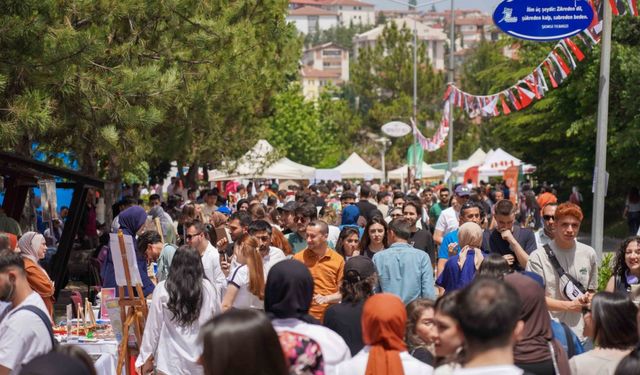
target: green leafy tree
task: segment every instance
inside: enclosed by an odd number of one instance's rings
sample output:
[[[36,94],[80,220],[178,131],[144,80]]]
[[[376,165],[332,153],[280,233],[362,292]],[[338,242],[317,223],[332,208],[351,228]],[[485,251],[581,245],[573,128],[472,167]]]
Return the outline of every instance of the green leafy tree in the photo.
[[[288,90],[275,96],[273,106],[274,110],[271,116],[265,120],[269,130],[268,141],[284,155],[297,162],[311,166],[328,168],[333,167],[348,156],[347,152],[353,148],[351,135],[359,128],[359,116],[351,111],[347,102],[335,96],[337,91],[330,87],[324,90],[316,102],[306,100],[302,94],[299,85],[293,83]]]
[[[352,64],[350,73],[351,81],[347,90],[353,101],[357,100],[358,108],[363,118],[363,125],[368,132],[379,133],[379,127],[390,120],[400,120],[408,123],[413,114],[413,60],[412,31],[405,25],[398,27],[395,22],[389,22],[373,48],[366,47],[359,50],[357,61]],[[445,86],[443,73],[435,71],[428,58],[425,43],[419,42],[417,52],[418,122],[421,126],[426,120],[439,121],[441,107],[440,99]],[[397,165],[404,162],[407,147],[412,141],[410,136],[395,140],[387,155],[390,165]],[[432,131],[419,126],[426,136]]]
[[[116,188],[106,193],[107,200],[114,198],[124,177],[133,178],[166,161],[176,160],[182,165],[214,165],[243,153],[258,137],[263,128],[261,119],[269,112],[270,97],[283,88],[296,73],[300,46],[294,27],[285,22],[286,0],[268,0],[259,4],[246,0],[228,4],[190,0],[168,0],[159,2],[66,0],[22,0],[0,2],[0,88],[4,89],[0,95],[0,144],[28,155],[34,142],[44,151],[68,151],[76,158],[84,172],[110,180]],[[195,173],[191,173],[190,181],[195,181]]]

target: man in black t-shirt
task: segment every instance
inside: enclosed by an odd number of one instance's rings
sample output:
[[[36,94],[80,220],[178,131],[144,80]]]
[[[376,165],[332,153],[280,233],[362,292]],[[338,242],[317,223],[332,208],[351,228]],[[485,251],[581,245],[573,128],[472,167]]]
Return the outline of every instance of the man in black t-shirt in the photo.
[[[371,195],[371,189],[368,185],[363,184],[360,189],[360,199],[357,204],[361,215],[368,219],[370,218],[372,211],[377,210],[377,206],[368,201]]]
[[[420,219],[421,211],[421,207],[413,200],[407,200],[403,207],[403,216],[411,223],[411,235],[408,243],[417,249],[425,251],[429,256],[431,260],[431,265],[435,264],[435,256],[433,239],[431,233],[425,227],[424,223],[421,229],[417,229],[417,223]]]
[[[494,218],[497,226],[491,231],[485,231],[484,235],[482,248],[491,253],[496,253],[504,257],[507,261],[512,269],[519,271],[524,270],[528,261],[529,254],[537,248],[534,232],[529,229],[520,227],[515,220],[515,209],[514,204],[509,200],[505,199],[498,202],[495,206]]]

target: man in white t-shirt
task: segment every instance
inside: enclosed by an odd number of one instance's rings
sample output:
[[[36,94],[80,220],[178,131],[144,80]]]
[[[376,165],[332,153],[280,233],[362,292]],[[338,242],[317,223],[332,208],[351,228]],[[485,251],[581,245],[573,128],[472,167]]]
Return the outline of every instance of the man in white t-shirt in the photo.
[[[454,370],[453,375],[478,375],[482,374],[501,375],[520,375],[525,372],[514,365],[513,347],[520,337],[524,327],[524,322],[518,320],[520,313],[520,299],[517,292],[503,281],[491,278],[480,278],[464,288],[456,299],[457,304],[455,313],[465,338],[466,359],[463,368]]]
[[[40,355],[45,354],[52,350],[52,334],[46,324],[50,324],[48,313],[45,305],[41,297],[30,288],[24,268],[24,262],[20,255],[5,250],[0,253],[0,301],[10,303],[10,307],[5,310],[0,317],[0,375],[18,374],[23,364]],[[39,310],[41,315],[23,308],[27,306],[31,306]]]
[[[264,274],[265,280],[268,275],[269,271],[273,265],[287,258],[286,257],[282,250],[276,247],[271,246],[272,227],[266,220],[255,220],[248,226],[248,233],[252,236],[256,237],[260,244],[259,250],[263,258]]]
[[[545,282],[546,302],[552,316],[564,323],[585,343],[586,339],[583,334],[584,322],[582,310],[589,306],[591,299],[597,288],[598,275],[597,258],[594,248],[576,241],[583,215],[580,207],[572,203],[563,203],[558,206],[555,212],[555,220],[554,239],[548,245],[551,251],[551,255],[557,260],[559,265],[568,276],[559,275],[545,248],[541,247],[530,254],[526,269],[541,276]],[[579,283],[576,288],[572,287],[575,283],[571,278]],[[566,296],[572,296],[571,300]]]
[[[196,249],[200,253],[205,275],[214,285],[217,289],[219,297],[226,286],[226,278],[221,268],[220,261],[220,255],[218,251],[211,243],[208,239],[206,233],[206,229],[204,224],[196,221],[197,222],[190,223],[186,230],[186,244]]]
[[[439,247],[445,235],[457,229],[459,225],[459,211],[463,204],[467,202],[470,194],[470,190],[466,186],[460,185],[455,190],[455,195],[453,201],[452,206],[442,211],[436,223],[433,238],[436,243],[437,247]]]

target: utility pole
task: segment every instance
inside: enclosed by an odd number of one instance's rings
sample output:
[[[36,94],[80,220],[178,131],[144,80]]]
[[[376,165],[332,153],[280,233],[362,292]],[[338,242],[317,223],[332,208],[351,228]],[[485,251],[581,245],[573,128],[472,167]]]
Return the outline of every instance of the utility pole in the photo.
[[[413,42],[413,121],[416,127],[418,126],[417,115],[417,24],[416,17],[414,17]],[[416,171],[418,167],[416,144],[417,142],[417,138],[415,132],[413,134],[413,138],[412,151],[413,149],[411,164],[413,164],[413,176],[409,176],[409,185],[413,186],[411,177],[415,178],[417,174]]]
[[[610,74],[611,38],[612,28],[612,12],[611,7],[608,1],[604,1],[603,29],[601,37],[601,46],[600,67],[599,92],[596,144],[596,152],[594,182],[594,189],[591,238],[591,244],[600,259],[602,258],[603,250],[604,210],[605,197],[607,192],[606,169],[608,118]]]
[[[453,150],[454,140],[453,107],[453,103],[450,95],[447,99],[449,102],[449,110],[448,119],[449,127],[447,161],[448,165],[447,167],[449,174],[449,178],[447,182],[448,187],[452,192],[454,177],[452,167],[453,169]],[[455,77],[454,75],[455,71],[455,61],[454,57],[455,47],[455,23],[454,4],[454,0],[451,0],[450,40],[449,72],[449,80],[450,84],[453,84]]]

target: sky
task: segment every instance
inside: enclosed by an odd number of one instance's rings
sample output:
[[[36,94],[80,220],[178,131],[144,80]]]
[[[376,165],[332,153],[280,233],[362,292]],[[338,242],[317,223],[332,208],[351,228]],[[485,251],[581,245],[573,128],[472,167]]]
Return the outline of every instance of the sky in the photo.
[[[488,13],[492,13],[495,8],[500,2],[502,0],[454,0],[454,7],[457,9],[479,9]],[[406,7],[398,3],[393,2],[390,0],[364,0],[364,1],[375,5],[377,9],[402,9]],[[450,9],[450,0],[444,0],[436,4],[436,9],[439,10]],[[438,0],[417,0],[419,10],[430,9],[430,6],[420,7],[420,4],[427,4]],[[409,1],[399,0],[401,2],[407,2]]]

